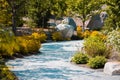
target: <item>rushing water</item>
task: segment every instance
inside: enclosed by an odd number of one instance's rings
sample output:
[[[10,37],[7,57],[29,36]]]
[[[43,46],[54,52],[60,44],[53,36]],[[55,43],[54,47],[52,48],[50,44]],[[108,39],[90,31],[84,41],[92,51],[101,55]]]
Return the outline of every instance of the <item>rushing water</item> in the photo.
[[[37,55],[30,56],[23,58],[16,58],[18,59],[8,61],[6,64],[11,67],[10,69],[18,76],[19,80],[120,80],[120,76],[110,76],[103,73],[104,72],[94,70],[81,67],[78,66],[70,63],[70,59],[71,57],[75,52],[75,51],[79,50],[82,45],[83,41],[66,41],[68,42],[64,42],[46,43],[42,44],[42,48],[40,49],[41,53]]]

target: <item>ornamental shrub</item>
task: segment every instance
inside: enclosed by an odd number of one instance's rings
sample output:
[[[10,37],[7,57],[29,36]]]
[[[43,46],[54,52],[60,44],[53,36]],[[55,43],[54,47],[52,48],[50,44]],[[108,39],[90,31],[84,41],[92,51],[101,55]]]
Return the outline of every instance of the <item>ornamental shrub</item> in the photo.
[[[78,53],[74,54],[71,60],[73,62],[77,64],[86,64],[87,63],[89,59],[87,55],[80,52],[81,53]]]
[[[77,36],[81,39],[85,38],[84,37],[82,29],[82,27],[78,26],[77,27]]]
[[[113,47],[115,50],[120,52],[120,31],[118,30],[114,30],[110,32],[109,32],[107,36],[107,40],[106,43],[112,46],[113,46]]]
[[[107,61],[108,60],[104,57],[102,56],[97,56],[94,58],[89,59],[88,64],[86,64],[92,68],[96,68],[95,69],[99,68],[103,68],[105,64]]]
[[[96,36],[92,37],[93,36],[89,37],[86,39],[85,40],[84,45],[84,49],[87,54],[92,57],[98,56],[102,56],[109,57],[110,53],[108,48],[107,50],[107,47],[102,39]]]
[[[13,31],[8,30],[0,29],[0,55],[5,56],[12,56],[14,53],[19,51],[19,47],[18,44],[16,44],[17,41],[13,33],[11,32]]]
[[[55,41],[60,41],[64,40],[62,34],[59,32],[53,32],[52,35],[52,39]]]
[[[92,33],[88,30],[85,30],[84,34],[83,32],[83,37],[86,38],[88,38],[91,34]]]
[[[38,52],[39,48],[41,47],[40,42],[41,41],[34,39],[36,38],[32,38],[29,36],[23,36],[21,37],[17,37],[17,39],[19,43],[18,43],[20,48],[19,52],[22,54],[26,54],[34,52]]]
[[[106,37],[107,39],[106,34],[105,36],[102,32],[98,31],[92,31],[90,35],[92,37],[96,36],[100,38],[102,39],[100,40],[106,41]]]
[[[35,32],[34,33],[33,32],[31,36],[28,36],[37,40],[40,40],[40,42],[45,42],[47,38],[46,34],[42,32],[43,33],[39,33]]]

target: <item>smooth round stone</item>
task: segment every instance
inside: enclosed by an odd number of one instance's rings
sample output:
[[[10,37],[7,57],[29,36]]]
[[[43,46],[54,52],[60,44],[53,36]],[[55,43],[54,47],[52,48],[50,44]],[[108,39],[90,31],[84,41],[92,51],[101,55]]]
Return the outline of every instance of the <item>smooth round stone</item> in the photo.
[[[120,62],[107,62],[105,65],[104,69],[104,73],[111,75],[120,75]]]

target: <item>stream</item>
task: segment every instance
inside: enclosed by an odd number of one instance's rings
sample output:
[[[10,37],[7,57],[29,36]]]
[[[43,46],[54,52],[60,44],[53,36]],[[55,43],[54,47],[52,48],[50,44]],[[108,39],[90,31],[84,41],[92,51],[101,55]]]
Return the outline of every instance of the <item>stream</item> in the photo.
[[[83,67],[81,67],[77,65],[70,63],[70,60],[72,56],[76,51],[80,50],[83,45],[83,41],[81,40],[77,40],[79,41],[69,41],[59,42],[43,43],[41,49],[40,47],[40,52],[42,52],[36,55],[28,56],[27,56],[24,58],[18,58],[14,60],[10,60],[5,64],[11,68],[9,69],[15,73],[15,74],[19,79],[20,80],[120,80],[120,76],[112,76],[105,74],[100,70],[95,70]]]

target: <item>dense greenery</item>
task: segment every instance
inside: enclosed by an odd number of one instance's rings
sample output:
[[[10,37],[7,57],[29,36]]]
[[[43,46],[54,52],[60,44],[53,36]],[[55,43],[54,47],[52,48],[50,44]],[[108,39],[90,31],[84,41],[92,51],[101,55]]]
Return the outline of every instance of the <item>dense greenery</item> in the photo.
[[[103,41],[102,39],[101,41],[101,38],[96,36],[94,37],[90,37],[86,39],[84,43],[84,47],[86,54],[87,54],[92,57],[98,56],[102,56],[109,57],[110,53],[107,47]]]
[[[87,55],[83,53],[79,52],[81,53],[78,53],[74,54],[71,61],[77,64],[86,64],[87,63],[89,59]]]
[[[12,24],[11,19],[11,15],[8,10],[9,7],[7,2],[4,0],[0,0],[0,27],[6,27]]]
[[[17,41],[13,33],[11,32],[13,31],[8,30],[0,29],[0,55],[5,56],[11,56],[15,53],[19,51],[19,46],[15,43],[17,43]]]
[[[120,52],[120,30],[114,30],[110,32],[109,32],[107,36],[107,43],[110,47],[110,44],[115,50]]]
[[[103,68],[105,63],[107,62],[107,59],[105,57],[101,56],[96,56],[95,58],[91,58],[88,62],[88,66],[92,67],[90,68],[96,68],[94,69],[99,68]]]
[[[120,29],[120,11],[119,13],[120,9],[120,0],[103,0],[107,6],[106,10],[108,14],[108,17],[105,23],[106,25],[106,27],[111,28],[117,29],[115,28],[119,27]]]
[[[46,39],[47,38],[45,34],[43,33],[32,33],[32,35],[20,36],[19,37],[15,36],[14,35],[11,30],[7,29],[1,29],[0,32],[0,55],[3,56],[12,56],[16,53],[25,54],[36,52],[38,52],[38,51],[41,46],[40,44],[42,44],[39,42],[44,42]]]
[[[82,29],[84,32],[85,28],[85,21],[87,20],[93,15],[98,14],[96,13],[98,10],[98,13],[100,9],[101,11],[101,6],[104,4],[101,4],[101,0],[96,0],[98,1],[94,0],[76,0],[75,2],[74,0],[71,6],[72,10],[76,15],[77,13],[78,18],[79,16],[82,21]],[[74,4],[73,5],[73,3],[74,3]],[[97,11],[96,12],[96,10],[97,10]]]
[[[7,66],[6,66],[4,61],[2,57],[0,55],[0,80],[18,80],[16,76],[10,71],[9,70]]]

